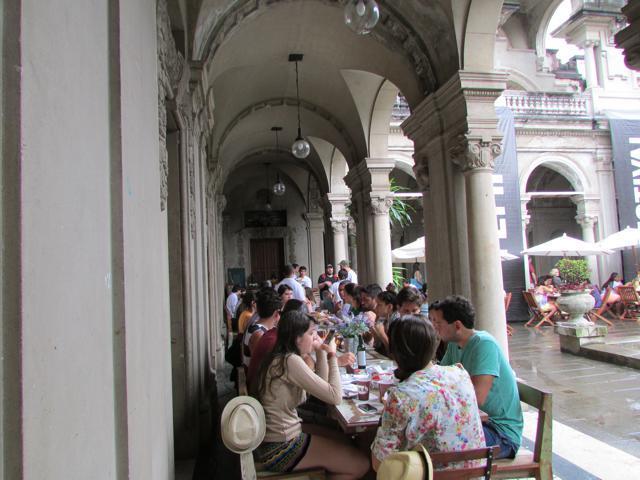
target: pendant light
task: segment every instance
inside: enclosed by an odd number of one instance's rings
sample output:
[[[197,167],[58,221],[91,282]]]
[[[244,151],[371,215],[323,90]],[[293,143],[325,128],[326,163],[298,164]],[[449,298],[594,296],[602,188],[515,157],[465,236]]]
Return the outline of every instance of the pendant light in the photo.
[[[378,22],[380,17],[379,8],[375,0],[348,0],[345,6],[344,13],[344,20],[346,25],[357,34],[364,35],[368,34],[375,26]]]
[[[289,54],[289,62],[295,62],[296,80],[297,111],[298,129],[298,133],[297,137],[292,145],[292,153],[296,158],[303,159],[309,156],[310,150],[310,144],[302,137],[301,132],[300,109],[299,81],[298,64],[303,58],[303,54]]]
[[[267,192],[267,198],[265,206],[265,210],[270,211],[272,210],[272,207],[270,199],[269,177],[269,163],[264,163],[265,167],[266,174]]]
[[[279,176],[279,172],[277,172],[277,180],[273,187],[273,193],[277,196],[283,196],[286,191],[286,186],[281,180]],[[279,151],[278,132],[282,130],[282,127],[275,126],[270,129],[275,133],[276,141],[276,151]]]

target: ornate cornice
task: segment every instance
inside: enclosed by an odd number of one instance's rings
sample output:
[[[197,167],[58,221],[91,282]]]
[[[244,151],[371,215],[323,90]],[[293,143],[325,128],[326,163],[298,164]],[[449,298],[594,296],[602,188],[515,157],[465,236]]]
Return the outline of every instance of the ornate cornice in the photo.
[[[516,126],[515,130],[518,135],[529,136],[554,136],[565,137],[569,136],[584,137],[603,136],[607,137],[611,135],[609,130],[566,129],[560,128],[560,124],[555,127],[545,128],[531,128],[519,126]]]

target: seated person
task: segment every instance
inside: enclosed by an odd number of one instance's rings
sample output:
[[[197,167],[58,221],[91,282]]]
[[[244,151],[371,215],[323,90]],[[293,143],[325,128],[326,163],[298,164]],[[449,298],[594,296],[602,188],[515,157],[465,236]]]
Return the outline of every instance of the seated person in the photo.
[[[389,355],[389,347],[388,332],[390,323],[399,318],[397,311],[397,304],[396,295],[388,291],[383,291],[378,294],[375,312],[377,317],[373,331],[375,340],[374,344],[376,351],[385,355]]]
[[[328,289],[322,290],[322,300],[319,307],[320,311],[325,310],[331,314],[335,313],[335,307],[333,299],[333,293]]]
[[[548,296],[557,292],[553,285],[553,279],[550,275],[546,275],[539,278],[538,284],[534,290],[534,295],[541,311],[545,313],[553,311],[554,312],[560,311],[554,301],[553,302],[549,300]]]
[[[399,292],[397,296],[398,313],[402,316],[408,314],[419,314],[423,300],[422,296],[418,290],[412,287],[404,287]]]
[[[257,388],[254,392],[264,409],[266,421],[266,434],[262,443],[254,452],[254,457],[271,472],[289,472],[304,469],[322,467],[330,473],[330,478],[361,479],[369,469],[369,462],[365,455],[351,444],[348,438],[315,425],[311,434],[305,431],[306,425],[302,426],[296,408],[306,400],[308,393],[333,406],[342,402],[342,391],[334,341],[325,344],[318,340],[315,323],[310,316],[297,311],[288,312],[279,327],[276,343],[273,350],[265,359],[258,373]],[[315,351],[317,360],[317,374],[306,364],[302,356],[311,354]]]
[[[419,316],[408,315],[392,323],[389,330],[389,345],[391,357],[399,365],[395,375],[402,381],[398,386],[389,388],[377,435],[372,445],[372,464],[375,471],[390,453],[412,449],[421,443],[428,452],[458,451],[485,447],[484,436],[473,385],[468,373],[458,366],[440,366],[433,363],[434,356],[438,340],[436,332],[431,322]],[[468,466],[475,466],[475,462],[468,462]]]
[[[616,272],[612,272],[609,278],[605,281],[601,287],[601,291],[605,296],[606,289],[610,287],[611,291],[606,301],[606,305],[613,305],[621,301],[621,298],[616,289],[618,286],[622,285],[622,277]]]
[[[246,332],[243,337],[243,364],[248,367],[250,363],[252,353],[262,336],[267,332],[276,326],[280,318],[280,311],[282,307],[282,303],[280,298],[276,292],[270,288],[260,290],[257,295],[256,306],[259,318],[256,322],[247,326]]]
[[[454,365],[460,363],[468,371],[475,390],[478,406],[487,413],[489,420],[482,425],[487,446],[499,445],[500,449],[497,458],[514,458],[521,444],[523,425],[523,418],[515,375],[507,359],[494,338],[486,332],[475,330],[475,310],[466,298],[459,296],[450,296],[441,301],[430,305],[430,317],[441,339],[449,343],[440,365]]]

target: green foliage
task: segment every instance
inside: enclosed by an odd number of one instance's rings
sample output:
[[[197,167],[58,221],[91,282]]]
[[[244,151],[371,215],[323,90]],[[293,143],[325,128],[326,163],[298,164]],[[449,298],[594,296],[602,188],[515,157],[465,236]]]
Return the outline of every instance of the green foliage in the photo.
[[[405,268],[396,266],[392,266],[392,280],[394,284],[398,290],[402,288],[406,270]]]
[[[559,271],[562,278],[567,284],[579,284],[589,280],[591,272],[590,271],[587,260],[583,259],[572,259],[564,258],[557,262],[555,266]]]
[[[402,228],[408,225],[412,222],[411,215],[415,210],[408,202],[398,197],[394,197],[389,213],[390,221],[392,225],[397,225]],[[390,191],[393,193],[409,190],[407,188],[399,186],[394,178],[390,178]]]

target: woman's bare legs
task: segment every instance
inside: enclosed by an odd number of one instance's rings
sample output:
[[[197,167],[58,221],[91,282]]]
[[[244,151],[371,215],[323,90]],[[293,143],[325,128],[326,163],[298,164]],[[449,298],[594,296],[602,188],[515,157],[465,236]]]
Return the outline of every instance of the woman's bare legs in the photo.
[[[363,452],[352,446],[344,434],[315,425],[304,425],[303,430],[311,435],[310,445],[305,455],[293,471],[310,468],[323,468],[329,472],[328,478],[335,480],[354,480],[359,479],[365,475],[370,467],[369,459]]]

